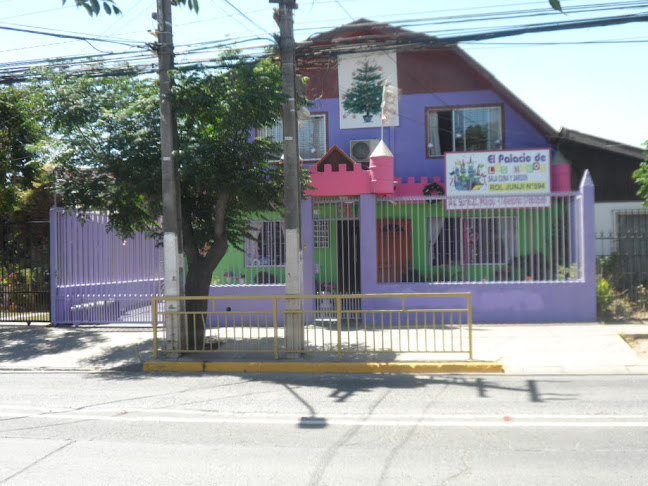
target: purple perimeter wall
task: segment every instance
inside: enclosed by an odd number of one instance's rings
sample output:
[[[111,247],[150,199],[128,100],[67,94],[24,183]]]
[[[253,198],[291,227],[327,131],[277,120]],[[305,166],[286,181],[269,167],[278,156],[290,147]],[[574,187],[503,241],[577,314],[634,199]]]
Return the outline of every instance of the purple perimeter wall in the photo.
[[[594,188],[590,175],[586,173],[581,184],[577,218],[579,226],[581,261],[584,267],[584,279],[580,281],[558,282],[485,282],[460,284],[436,283],[407,283],[399,284],[377,283],[376,262],[376,239],[368,235],[376,235],[376,207],[374,195],[362,195],[360,203],[361,247],[361,279],[362,292],[366,294],[394,293],[445,292],[471,292],[473,296],[474,323],[587,322],[596,321],[596,294],[594,216]],[[209,295],[283,295],[285,290],[283,285],[264,286],[249,285],[245,286],[212,286]],[[304,241],[305,247],[304,258],[306,293],[311,293],[314,276],[314,262],[311,237]],[[268,303],[252,300],[232,302],[232,310],[246,310],[265,309]],[[365,299],[362,309],[388,309],[390,305],[389,299]],[[312,212],[307,211],[313,203],[308,199],[304,204],[303,217],[303,230],[312,226]],[[436,308],[452,307],[456,298],[448,298],[446,303],[443,299],[433,301]]]

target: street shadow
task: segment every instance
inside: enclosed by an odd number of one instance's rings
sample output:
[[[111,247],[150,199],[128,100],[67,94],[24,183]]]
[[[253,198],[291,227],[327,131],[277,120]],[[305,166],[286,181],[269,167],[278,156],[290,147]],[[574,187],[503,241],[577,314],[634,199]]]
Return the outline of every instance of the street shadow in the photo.
[[[523,394],[533,403],[563,400],[574,400],[578,396],[568,393],[558,394],[544,392],[542,385],[543,381],[533,379],[512,381],[508,379],[498,380],[495,375],[480,376],[457,374],[406,374],[366,373],[362,374],[322,373],[220,372],[221,375],[237,376],[249,381],[268,382],[293,387],[318,387],[331,388],[330,397],[338,402],[346,401],[355,395],[365,393],[377,388],[404,389],[445,386],[463,387],[474,390],[477,397],[487,399],[496,391],[505,391]],[[215,373],[177,372],[142,372],[144,362],[153,360],[153,339],[148,339],[142,342],[107,348],[100,354],[96,354],[84,360],[84,364],[90,367],[103,369],[110,372],[97,375],[101,379],[138,380],[154,376],[180,377],[191,376],[209,376]],[[245,340],[238,341],[236,349],[231,349],[235,343],[223,340],[219,345],[220,352],[187,354],[172,360],[187,362],[204,362],[233,361],[244,362],[259,361],[276,362],[272,352],[252,352],[251,342],[255,342],[260,349],[271,349],[270,341],[261,347],[256,339],[247,344]],[[394,362],[399,355],[392,352],[372,353],[358,352],[356,345],[345,345],[341,351],[350,353],[345,355],[343,362]],[[291,361],[304,363],[321,362],[338,362],[336,353],[313,353]],[[283,350],[281,361],[286,362]],[[235,352],[223,352],[229,348]],[[166,359],[164,353],[159,358]]]
[[[111,346],[106,348],[105,352],[101,354],[96,354],[80,361],[81,365],[110,372],[117,374],[123,374],[122,379],[126,378],[131,379],[140,379],[146,376],[139,373],[135,375],[131,372],[138,372],[142,371],[144,362],[152,360],[153,356],[153,339],[149,339],[138,342],[130,343],[126,345]]]
[[[468,376],[456,374],[360,374],[309,373],[226,373],[230,375],[244,376],[249,381],[269,382],[282,385],[286,387],[321,387],[331,389],[329,397],[338,402],[345,402],[355,395],[368,392],[378,388],[395,390],[446,386],[472,389],[478,398],[489,399],[495,391],[513,392],[525,395],[530,402],[537,403],[556,401],[574,400],[578,398],[578,394],[566,393],[545,393],[542,389],[542,382],[549,382],[556,383],[562,380],[545,380],[529,379],[520,381],[516,380],[515,384],[494,378],[479,376]]]
[[[106,341],[105,337],[98,333],[90,333],[74,328],[23,326],[1,326],[0,331],[0,363],[12,361],[23,361],[40,357],[54,355],[72,351],[95,347]]]
[[[283,386],[290,391],[305,387],[313,387],[329,389],[328,397],[337,403],[343,403],[360,394],[372,392],[376,389],[401,390],[421,388],[458,387],[474,390],[476,397],[486,400],[492,398],[495,392],[512,392],[523,396],[529,402],[537,404],[560,401],[570,401],[578,399],[578,394],[548,392],[543,389],[543,383],[562,383],[566,381],[557,379],[520,379],[520,377],[499,380],[495,377],[469,376],[458,374],[415,374],[363,373],[359,374],[327,373],[229,372],[144,372],[141,365],[134,363],[127,363],[122,366],[110,368],[109,372],[90,375],[92,379],[111,380],[140,380],[152,377],[181,378],[191,377],[228,376],[238,377],[244,382],[272,383]],[[101,364],[101,358],[96,358],[93,363]]]

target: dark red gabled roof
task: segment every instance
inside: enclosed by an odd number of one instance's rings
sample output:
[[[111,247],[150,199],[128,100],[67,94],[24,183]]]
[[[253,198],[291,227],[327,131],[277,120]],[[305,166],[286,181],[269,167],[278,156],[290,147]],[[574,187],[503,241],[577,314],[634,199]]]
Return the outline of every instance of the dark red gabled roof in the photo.
[[[458,58],[457,62],[462,62],[496,93],[542,135],[549,141],[553,141],[558,135],[557,131],[508,89],[486,69],[456,45],[435,37],[363,18],[328,31],[313,36],[304,42],[297,44],[296,51],[299,66],[304,70],[323,65],[321,73],[331,74],[331,69],[335,67],[335,59],[339,54],[392,50],[399,52],[441,50]]]
[[[296,53],[298,57],[307,57],[328,54],[367,51],[377,47],[383,49],[403,45],[409,46],[417,42],[427,42],[434,37],[393,26],[389,24],[376,22],[363,18],[336,28],[329,31],[314,35],[305,41],[296,45]]]

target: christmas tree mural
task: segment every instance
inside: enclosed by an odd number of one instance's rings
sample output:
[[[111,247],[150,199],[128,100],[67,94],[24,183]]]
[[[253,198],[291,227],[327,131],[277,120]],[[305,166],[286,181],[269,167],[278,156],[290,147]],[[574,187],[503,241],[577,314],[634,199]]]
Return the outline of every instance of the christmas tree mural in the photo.
[[[348,113],[363,114],[364,121],[368,123],[372,121],[373,115],[380,113],[381,109],[382,85],[383,80],[380,66],[370,63],[366,60],[360,67],[355,74],[351,87],[346,91],[343,103],[343,107]]]

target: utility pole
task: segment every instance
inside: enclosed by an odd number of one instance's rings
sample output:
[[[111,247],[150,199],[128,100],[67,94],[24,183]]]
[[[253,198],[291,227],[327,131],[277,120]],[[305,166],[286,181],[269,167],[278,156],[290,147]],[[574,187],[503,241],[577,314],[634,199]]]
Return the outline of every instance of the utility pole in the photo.
[[[184,261],[182,245],[182,234],[180,188],[177,155],[178,148],[176,115],[171,99],[171,79],[169,73],[174,67],[171,0],[157,0],[158,40],[160,117],[162,189],[163,195],[163,223],[164,295],[170,297],[184,296]],[[165,325],[167,332],[167,341],[172,347],[179,342],[179,328],[174,329],[173,323],[170,319]],[[172,300],[166,302],[166,310],[176,312],[181,310],[181,302]]]
[[[280,48],[283,92],[288,96],[283,108],[284,195],[286,234],[286,308],[287,312],[285,321],[286,350],[291,354],[303,352],[304,334],[302,316],[300,312],[303,308],[302,298],[291,298],[291,296],[301,296],[303,292],[303,259],[301,229],[301,204],[300,165],[299,161],[297,120],[295,46],[293,26],[293,9],[297,8],[296,0],[270,0],[270,3],[278,3],[278,22],[280,29]],[[297,310],[296,314],[289,313]]]

